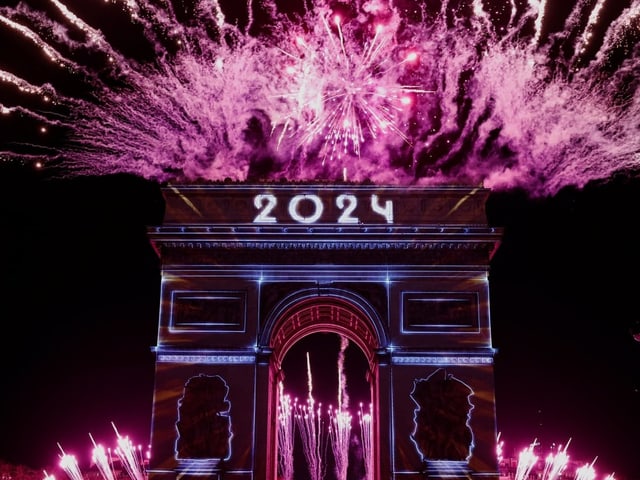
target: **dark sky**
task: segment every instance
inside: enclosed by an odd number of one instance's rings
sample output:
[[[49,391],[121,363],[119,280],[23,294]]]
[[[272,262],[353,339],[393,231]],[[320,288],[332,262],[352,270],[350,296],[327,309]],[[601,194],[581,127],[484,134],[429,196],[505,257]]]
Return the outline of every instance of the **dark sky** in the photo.
[[[18,169],[3,167],[0,209],[3,224],[0,311],[4,329],[1,368],[2,387],[0,459],[39,468],[50,468],[58,461],[58,445],[88,462],[92,446],[89,434],[108,447],[116,438],[111,423],[134,441],[146,446],[150,430],[155,338],[159,300],[159,264],[146,236],[146,225],[159,223],[163,211],[159,185],[127,175],[50,181]],[[616,472],[617,478],[638,478],[637,448],[640,443],[640,344],[630,333],[639,320],[637,273],[640,265],[636,234],[640,201],[640,181],[620,178],[579,190],[566,188],[553,198],[532,199],[519,192],[493,192],[486,207],[490,223],[504,228],[504,239],[492,261],[490,275],[493,342],[497,352],[495,364],[498,427],[509,453],[517,453],[536,438],[548,446],[570,442],[570,456],[594,463],[598,472]]]

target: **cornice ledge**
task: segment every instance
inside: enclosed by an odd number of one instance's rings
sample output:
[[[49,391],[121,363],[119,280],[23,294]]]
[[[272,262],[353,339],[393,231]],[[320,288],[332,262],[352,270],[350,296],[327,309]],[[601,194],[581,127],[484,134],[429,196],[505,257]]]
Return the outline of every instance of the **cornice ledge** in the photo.
[[[467,241],[241,241],[167,241],[159,242],[163,248],[174,249],[193,249],[197,250],[208,249],[243,250],[328,250],[336,251],[345,250],[470,250],[485,248],[492,248],[495,242],[484,240],[471,240]]]

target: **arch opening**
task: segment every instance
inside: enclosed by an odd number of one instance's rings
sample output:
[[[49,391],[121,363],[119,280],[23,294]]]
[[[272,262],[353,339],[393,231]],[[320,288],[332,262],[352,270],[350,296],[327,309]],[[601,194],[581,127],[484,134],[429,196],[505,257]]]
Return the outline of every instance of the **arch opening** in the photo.
[[[273,435],[276,459],[273,463],[277,470],[275,477],[290,480],[316,480],[320,478],[343,480],[366,478],[374,478],[376,441],[375,428],[377,424],[377,368],[376,353],[379,349],[379,342],[369,317],[357,306],[343,298],[328,296],[316,297],[299,301],[279,314],[270,338],[272,353],[270,373],[271,404],[278,413],[278,421]]]

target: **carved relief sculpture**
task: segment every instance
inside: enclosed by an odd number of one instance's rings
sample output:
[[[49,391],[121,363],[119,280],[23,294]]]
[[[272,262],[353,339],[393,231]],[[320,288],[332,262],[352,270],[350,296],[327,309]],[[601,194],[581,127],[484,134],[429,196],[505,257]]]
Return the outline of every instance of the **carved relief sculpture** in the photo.
[[[469,458],[472,440],[472,432],[467,423],[473,406],[469,399],[473,392],[468,386],[451,375],[443,369],[439,369],[427,378],[414,380],[414,387],[410,396],[417,406],[415,410],[414,421],[415,427],[411,437],[418,451],[424,460],[445,460],[462,461]]]
[[[185,385],[183,397],[179,401],[179,419],[176,425],[178,430],[177,451],[178,458],[210,459],[228,459],[230,455],[231,426],[230,411],[230,403],[227,399],[228,387],[225,381],[219,376],[212,376],[201,375],[190,378]]]

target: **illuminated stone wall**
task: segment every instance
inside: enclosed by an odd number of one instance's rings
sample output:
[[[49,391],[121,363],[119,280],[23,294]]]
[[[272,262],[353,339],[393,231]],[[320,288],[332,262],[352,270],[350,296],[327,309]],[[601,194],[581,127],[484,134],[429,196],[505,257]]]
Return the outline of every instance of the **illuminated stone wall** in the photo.
[[[362,185],[216,184],[164,188],[166,209],[163,223],[148,232],[162,259],[161,305],[158,334],[150,474],[152,479],[205,476],[213,479],[278,479],[276,412],[283,357],[297,341],[316,332],[332,332],[346,337],[360,348],[367,360],[373,410],[373,479],[393,479],[497,477],[495,403],[489,301],[488,264],[502,233],[488,226],[484,209],[489,190],[469,187],[405,188]]]

